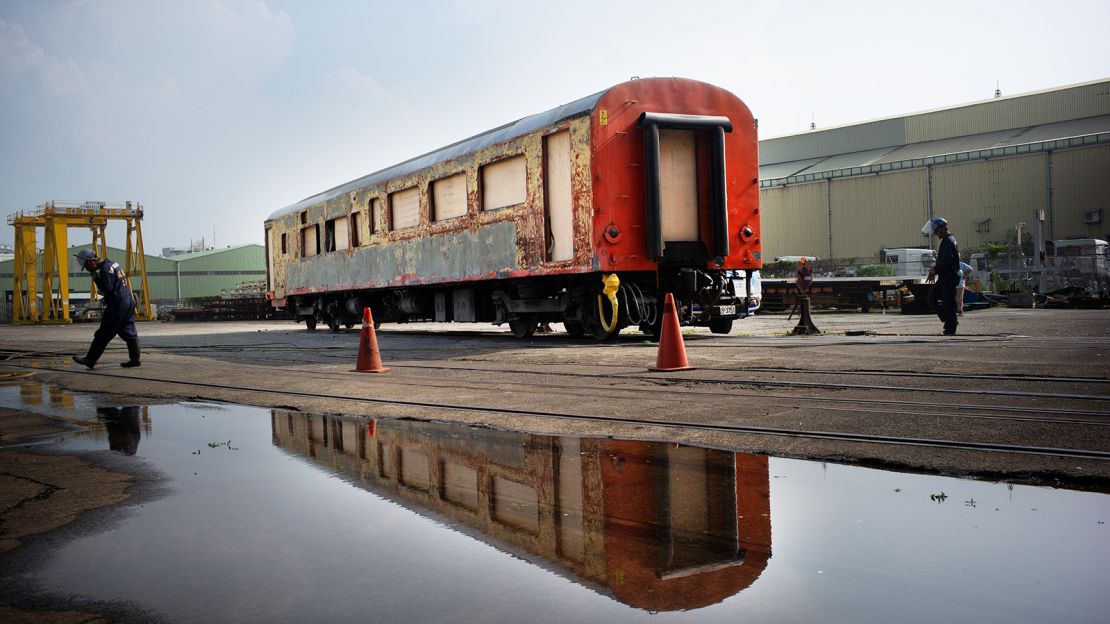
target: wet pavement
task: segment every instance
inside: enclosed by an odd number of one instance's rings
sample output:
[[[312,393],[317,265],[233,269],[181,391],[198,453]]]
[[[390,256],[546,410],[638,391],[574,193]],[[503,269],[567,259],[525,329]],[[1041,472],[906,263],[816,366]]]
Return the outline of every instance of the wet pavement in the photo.
[[[71,393],[27,382],[0,386],[0,407],[52,416],[65,430],[4,445],[0,453],[66,453],[160,479],[157,496],[139,495],[117,507],[110,522],[81,530],[59,529],[31,562],[18,558],[21,547],[0,556],[0,606],[78,605],[86,612],[112,612],[105,605],[125,603],[136,613],[176,622],[371,621],[469,622],[666,621],[854,622],[865,621],[1102,622],[1110,607],[1105,581],[1110,571],[1110,495],[901,473],[656,442],[528,434],[429,422],[321,415],[211,403],[144,404]]]

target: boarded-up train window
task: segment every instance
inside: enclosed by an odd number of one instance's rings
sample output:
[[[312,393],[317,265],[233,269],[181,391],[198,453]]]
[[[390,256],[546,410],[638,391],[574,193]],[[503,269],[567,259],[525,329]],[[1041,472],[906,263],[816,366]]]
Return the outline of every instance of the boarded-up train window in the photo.
[[[370,203],[369,210],[369,231],[373,234],[379,234],[383,232],[385,228],[384,220],[384,216],[382,212],[382,200],[379,198],[373,198]]]
[[[481,204],[482,210],[493,210],[522,203],[527,200],[526,160],[524,156],[516,157],[492,163],[481,168],[480,181]]]
[[[287,250],[287,234],[282,232],[281,237],[281,252],[283,255],[288,253]]]
[[[389,194],[391,229],[396,230],[415,227],[419,224],[420,219],[419,208],[419,188],[413,188]]]
[[[317,255],[319,252],[320,237],[319,236],[319,224],[305,226],[300,232],[301,236],[300,246],[302,251],[302,257],[309,257]]]
[[[334,219],[330,219],[325,222],[325,252],[330,252],[347,249],[349,244],[348,229],[348,220],[346,216]]]
[[[351,247],[356,247],[360,246],[360,221],[358,212],[353,212],[350,216],[350,233]]]
[[[440,221],[459,217],[467,214],[467,203],[466,180],[465,174],[461,173],[442,179],[432,182],[432,221]]]

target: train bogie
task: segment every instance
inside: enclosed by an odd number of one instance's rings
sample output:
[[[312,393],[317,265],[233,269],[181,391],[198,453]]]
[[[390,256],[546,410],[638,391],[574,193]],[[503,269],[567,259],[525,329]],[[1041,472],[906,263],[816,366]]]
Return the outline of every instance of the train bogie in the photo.
[[[334,329],[358,322],[363,307],[370,307],[377,322],[439,321],[507,323],[515,336],[527,336],[546,323],[563,323],[569,333],[606,338],[631,325],[656,335],[663,293],[674,293],[682,321],[725,333],[747,310],[745,293],[735,291],[729,271],[758,269],[760,258],[755,122],[746,106],[726,90],[681,78],[631,81],[552,110],[516,122],[342,185],[276,212],[265,222],[270,293],[275,306],[291,308],[312,329],[319,321]]]

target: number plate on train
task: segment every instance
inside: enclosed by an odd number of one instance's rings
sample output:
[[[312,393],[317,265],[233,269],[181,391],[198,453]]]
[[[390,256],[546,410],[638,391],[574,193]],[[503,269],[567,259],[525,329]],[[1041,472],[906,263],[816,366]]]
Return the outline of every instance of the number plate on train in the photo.
[[[717,316],[731,316],[736,314],[736,306],[732,305],[717,306]]]

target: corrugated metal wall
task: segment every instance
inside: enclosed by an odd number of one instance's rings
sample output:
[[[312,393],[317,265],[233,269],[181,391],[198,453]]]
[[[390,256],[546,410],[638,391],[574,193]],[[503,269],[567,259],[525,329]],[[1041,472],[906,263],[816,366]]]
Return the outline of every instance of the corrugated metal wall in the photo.
[[[182,272],[189,271],[218,271],[265,270],[265,251],[262,245],[246,245],[243,246],[195,254],[174,256],[173,259],[179,263]]]
[[[827,198],[827,186],[825,182],[812,183],[762,189],[760,193],[762,245],[765,262],[771,262],[776,256],[789,255],[801,255],[827,257],[829,252]]]
[[[1105,238],[1110,234],[1110,144],[1059,151],[933,166],[932,171],[932,215],[947,218],[963,249],[981,248],[986,242],[1006,241],[1019,223],[1026,223],[1028,233],[1034,232],[1036,210],[1047,208],[1050,171],[1045,162],[1051,157],[1052,210],[1048,220],[1049,238],[1086,237]],[[761,189],[762,236],[765,261],[784,255],[812,255],[821,257],[856,258],[877,255],[882,247],[918,247],[930,244],[919,233],[929,214],[929,171],[924,167],[903,172],[833,179],[828,197],[825,181]],[[1085,213],[1102,209],[1100,224],[1084,224]],[[831,202],[832,254],[829,249],[829,206]]]
[[[924,244],[919,230],[928,217],[927,176],[924,169],[903,172],[833,180],[831,189],[833,257],[843,258],[878,255],[880,248],[920,246]]]
[[[1070,236],[1110,239],[1110,148],[1110,144],[1102,146],[1061,151],[1052,153],[1052,183],[1053,191],[1052,230],[1054,238],[1064,238]],[[1101,210],[1101,222],[1092,224],[1083,223],[1085,212]]]
[[[1026,232],[1032,232],[1036,210],[1044,208],[1046,199],[1045,154],[1031,155],[938,166],[933,169],[933,215],[949,219],[951,231],[957,236],[962,248],[980,247],[988,241],[1003,241],[1019,222],[1028,225]],[[991,218],[989,231],[976,232],[977,222]]]

